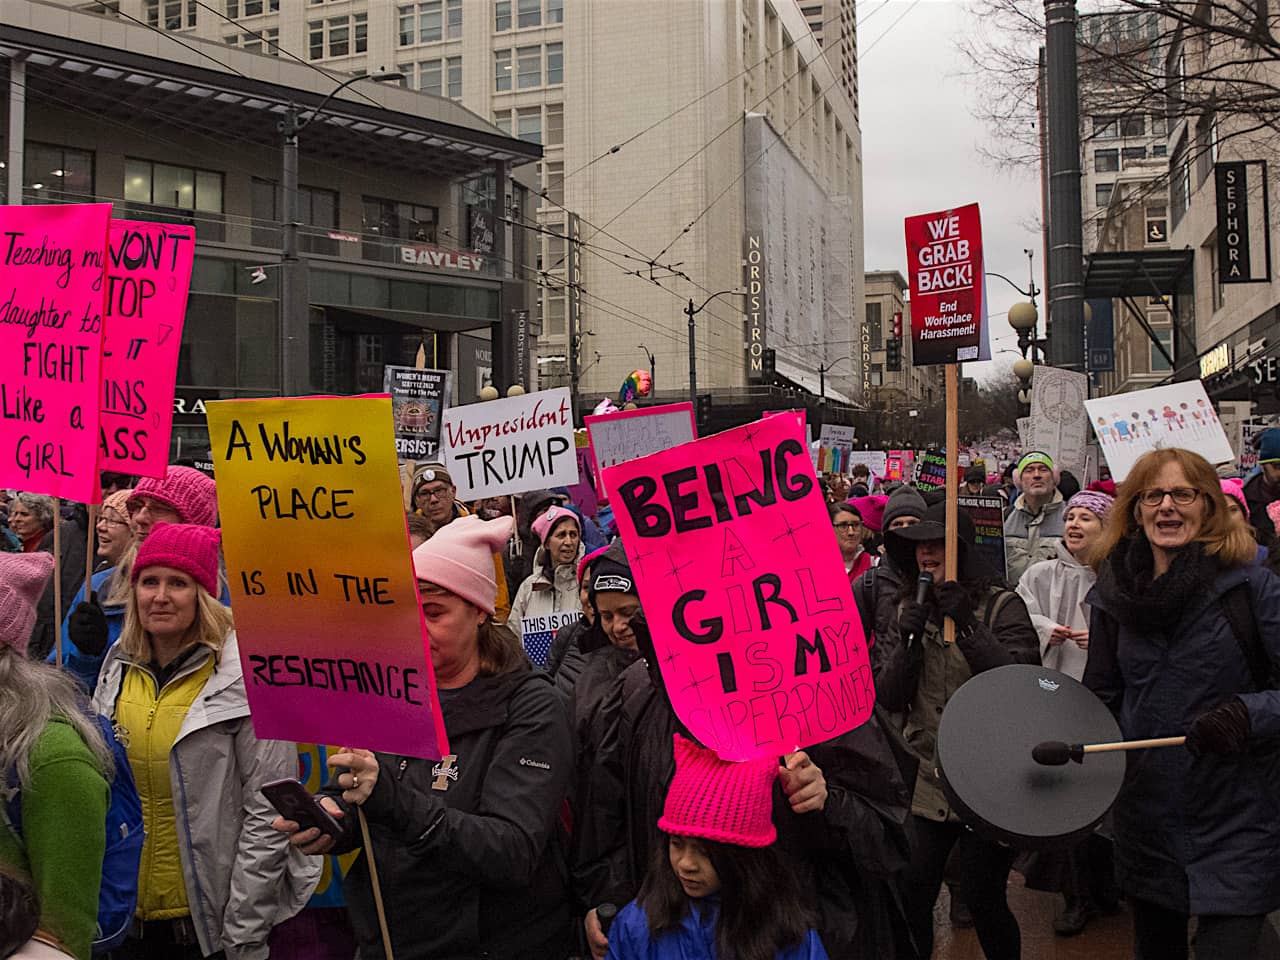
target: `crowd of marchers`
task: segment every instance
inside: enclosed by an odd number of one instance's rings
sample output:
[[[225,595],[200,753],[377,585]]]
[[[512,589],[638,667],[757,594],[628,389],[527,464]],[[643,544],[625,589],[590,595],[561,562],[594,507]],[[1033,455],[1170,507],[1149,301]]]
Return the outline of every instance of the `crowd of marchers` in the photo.
[[[878,702],[869,720],[850,732],[777,758],[730,764],[699,744],[682,725],[665,688],[640,592],[608,504],[586,516],[563,488],[463,504],[443,464],[419,467],[407,497],[409,543],[450,754],[438,761],[390,755],[345,742],[329,753],[326,784],[297,821],[280,814],[261,788],[299,773],[299,745],[257,738],[249,710],[218,526],[215,480],[191,466],[172,466],[161,480],[106,475],[95,526],[45,496],[7,494],[0,517],[0,958],[321,958],[427,960],[886,958],[925,960],[932,955],[937,897],[949,886],[952,924],[970,925],[991,960],[1022,957],[1022,929],[1006,898],[1011,870],[1063,898],[1054,931],[1075,936],[1100,912],[1129,911],[1137,957],[1185,959],[1193,933],[1196,960],[1243,960],[1255,954],[1267,913],[1280,906],[1280,585],[1275,523],[1280,516],[1280,430],[1263,434],[1256,477],[1226,480],[1196,452],[1170,448],[1145,454],[1122,481],[1080,484],[1043,452],[1029,450],[997,477],[971,467],[958,481],[962,494],[1000,497],[1004,512],[1004,569],[979,545],[966,510],[948,532],[943,492],[858,473],[820,478],[833,531],[868,642]],[[946,704],[972,676],[1014,663],[1041,664],[1082,682],[1112,711],[1125,740],[1186,735],[1184,747],[1132,752],[1114,808],[1095,833],[1043,850],[1018,850],[993,824],[965,822],[936,771],[939,723]],[[342,896],[312,900],[321,878]]]

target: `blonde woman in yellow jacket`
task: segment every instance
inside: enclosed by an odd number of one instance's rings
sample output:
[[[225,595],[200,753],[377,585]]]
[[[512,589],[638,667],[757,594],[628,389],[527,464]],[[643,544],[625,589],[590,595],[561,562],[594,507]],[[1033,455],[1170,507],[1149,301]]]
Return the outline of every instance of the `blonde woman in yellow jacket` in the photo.
[[[139,875],[139,895],[134,934],[116,955],[121,960],[194,960],[223,951],[228,960],[267,960],[270,930],[302,908],[319,880],[318,864],[299,857],[269,825],[275,814],[259,791],[263,783],[297,774],[296,745],[257,739],[253,731],[230,610],[214,599],[218,586],[218,530],[200,525],[157,524],[138,550],[121,638],[109,651],[94,698],[98,710],[112,718],[130,761],[142,804],[146,835]]]

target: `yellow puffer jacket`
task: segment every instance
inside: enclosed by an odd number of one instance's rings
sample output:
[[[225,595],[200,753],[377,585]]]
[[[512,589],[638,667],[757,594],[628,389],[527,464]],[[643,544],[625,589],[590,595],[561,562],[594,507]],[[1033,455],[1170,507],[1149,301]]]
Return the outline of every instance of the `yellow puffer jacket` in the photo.
[[[118,736],[126,748],[141,802],[146,833],[139,872],[138,918],[145,921],[169,919],[188,915],[190,911],[180,852],[169,768],[169,754],[190,708],[214,671],[214,657],[204,652],[205,661],[196,671],[175,677],[159,691],[156,678],[147,668],[132,664],[125,673],[115,715]]]

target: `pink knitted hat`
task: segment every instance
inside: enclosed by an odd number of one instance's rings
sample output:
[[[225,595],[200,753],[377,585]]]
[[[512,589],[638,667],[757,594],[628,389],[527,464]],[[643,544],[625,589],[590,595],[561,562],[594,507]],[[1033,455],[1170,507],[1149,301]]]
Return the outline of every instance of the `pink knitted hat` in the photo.
[[[874,532],[881,532],[883,525],[883,518],[888,499],[888,495],[869,495],[850,499],[845,502],[855,508],[866,526]]]
[[[675,773],[669,788],[658,828],[670,834],[693,837],[739,846],[758,848],[771,845],[778,837],[771,818],[773,784],[778,772],[778,761],[771,756],[743,762],[723,761],[711,751],[677,734],[674,738]]]
[[[1243,481],[1235,478],[1220,479],[1220,486],[1223,494],[1234,498],[1242,508],[1246,520],[1250,519],[1250,511],[1243,490]]]
[[[1273,501],[1267,505],[1266,510],[1268,516],[1272,521],[1273,525],[1280,529],[1280,501]]]
[[[141,572],[148,567],[161,566],[170,567],[188,574],[211,595],[218,597],[219,556],[218,551],[221,535],[219,530],[203,525],[157,523],[140,546],[131,573],[131,583],[136,584]]]
[[[177,511],[182,523],[213,527],[217,519],[216,485],[214,480],[194,468],[182,466],[169,466],[163,479],[143,478],[128,498],[128,504],[135,504],[143,497],[148,497],[165,504]]]
[[[531,523],[531,529],[537,535],[539,542],[544,544],[556,525],[566,519],[572,520],[581,534],[581,522],[578,516],[574,511],[562,506],[553,505]]]
[[[0,553],[0,645],[13,647],[19,654],[25,655],[37,617],[36,605],[47,586],[54,567],[54,559],[51,553],[35,552],[31,553]]]
[[[465,516],[448,523],[413,551],[414,572],[418,580],[433,584],[455,594],[491,614],[495,612],[498,587],[496,581],[493,555],[501,550],[512,534],[514,518],[506,516],[487,521],[475,516]]]

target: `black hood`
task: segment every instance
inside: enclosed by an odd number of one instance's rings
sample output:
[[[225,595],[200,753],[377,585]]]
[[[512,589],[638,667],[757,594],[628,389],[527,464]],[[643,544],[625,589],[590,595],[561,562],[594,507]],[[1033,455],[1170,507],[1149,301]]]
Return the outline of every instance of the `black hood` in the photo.
[[[919,523],[887,532],[884,537],[886,550],[895,567],[902,572],[907,582],[914,582],[919,573],[915,555],[916,543],[945,538],[945,501],[927,506]],[[981,564],[972,548],[976,534],[974,524],[967,510],[961,507],[958,511],[957,540],[959,553],[958,562],[959,579],[967,581],[985,572],[976,568]]]

